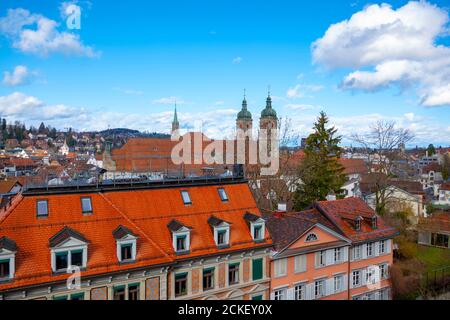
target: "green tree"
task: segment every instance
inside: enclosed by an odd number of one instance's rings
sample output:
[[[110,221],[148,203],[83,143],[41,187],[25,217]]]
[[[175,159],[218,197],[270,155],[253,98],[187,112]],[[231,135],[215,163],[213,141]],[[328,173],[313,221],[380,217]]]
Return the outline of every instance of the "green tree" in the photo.
[[[444,180],[448,180],[450,175],[450,154],[448,153],[446,154],[445,154],[443,158],[443,162],[441,166],[442,168],[441,167],[442,176]]]
[[[341,148],[337,145],[341,142],[341,137],[336,135],[337,131],[334,127],[327,128],[328,118],[324,112],[322,111],[313,128],[314,132],[306,138],[305,155],[299,167],[298,174],[300,181],[297,186],[294,196],[294,206],[296,210],[301,210],[311,205],[314,201],[325,200],[327,195],[331,192],[337,194],[341,194],[341,189],[346,179],[345,175],[343,174],[344,168],[338,161],[341,153]]]
[[[435,148],[433,144],[429,144],[428,149],[427,147],[428,155],[429,156],[431,156],[435,154],[436,152]]]

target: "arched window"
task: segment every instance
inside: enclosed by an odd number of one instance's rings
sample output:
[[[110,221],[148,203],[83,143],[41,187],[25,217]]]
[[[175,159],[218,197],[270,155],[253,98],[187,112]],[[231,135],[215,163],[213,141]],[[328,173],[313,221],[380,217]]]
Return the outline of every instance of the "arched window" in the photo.
[[[317,235],[313,233],[311,233],[307,235],[305,242],[308,242],[317,241],[318,239]]]

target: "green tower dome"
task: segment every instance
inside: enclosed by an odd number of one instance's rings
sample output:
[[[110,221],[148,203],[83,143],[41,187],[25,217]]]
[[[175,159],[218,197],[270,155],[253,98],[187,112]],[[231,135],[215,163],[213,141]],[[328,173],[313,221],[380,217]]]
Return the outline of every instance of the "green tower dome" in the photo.
[[[272,101],[270,95],[269,95],[266,100],[266,106],[261,113],[261,118],[277,118],[277,114],[276,112],[272,107]]]
[[[252,116],[250,112],[247,109],[247,102],[245,98],[244,99],[242,103],[242,108],[240,112],[239,112],[237,116],[237,120],[252,120]]]

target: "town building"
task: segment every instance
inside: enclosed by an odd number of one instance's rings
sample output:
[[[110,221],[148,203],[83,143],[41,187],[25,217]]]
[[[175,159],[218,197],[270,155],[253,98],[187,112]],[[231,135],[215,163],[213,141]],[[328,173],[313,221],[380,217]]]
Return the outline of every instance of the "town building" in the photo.
[[[25,188],[0,210],[0,299],[75,300],[148,300],[181,299],[268,299],[270,280],[270,249],[272,242],[246,181],[242,176],[233,175],[229,177],[203,178],[184,180],[173,180],[76,186],[48,186],[44,188]]]
[[[264,213],[274,245],[271,264],[271,300],[307,300],[324,299],[345,300],[350,299],[385,300],[391,298],[391,286],[389,278],[389,269],[393,262],[392,239],[398,232],[388,225],[360,198],[347,198],[339,200],[321,201],[315,203],[312,209],[299,212],[287,212],[281,211]]]

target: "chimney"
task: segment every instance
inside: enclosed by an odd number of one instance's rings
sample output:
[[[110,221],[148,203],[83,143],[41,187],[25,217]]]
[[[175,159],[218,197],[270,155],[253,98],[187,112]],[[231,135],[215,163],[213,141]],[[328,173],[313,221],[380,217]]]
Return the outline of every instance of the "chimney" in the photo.
[[[287,208],[286,202],[279,202],[278,205],[278,212],[286,212]]]
[[[326,197],[327,202],[328,201],[332,201],[336,200],[336,194],[335,196],[334,192],[330,192]]]

